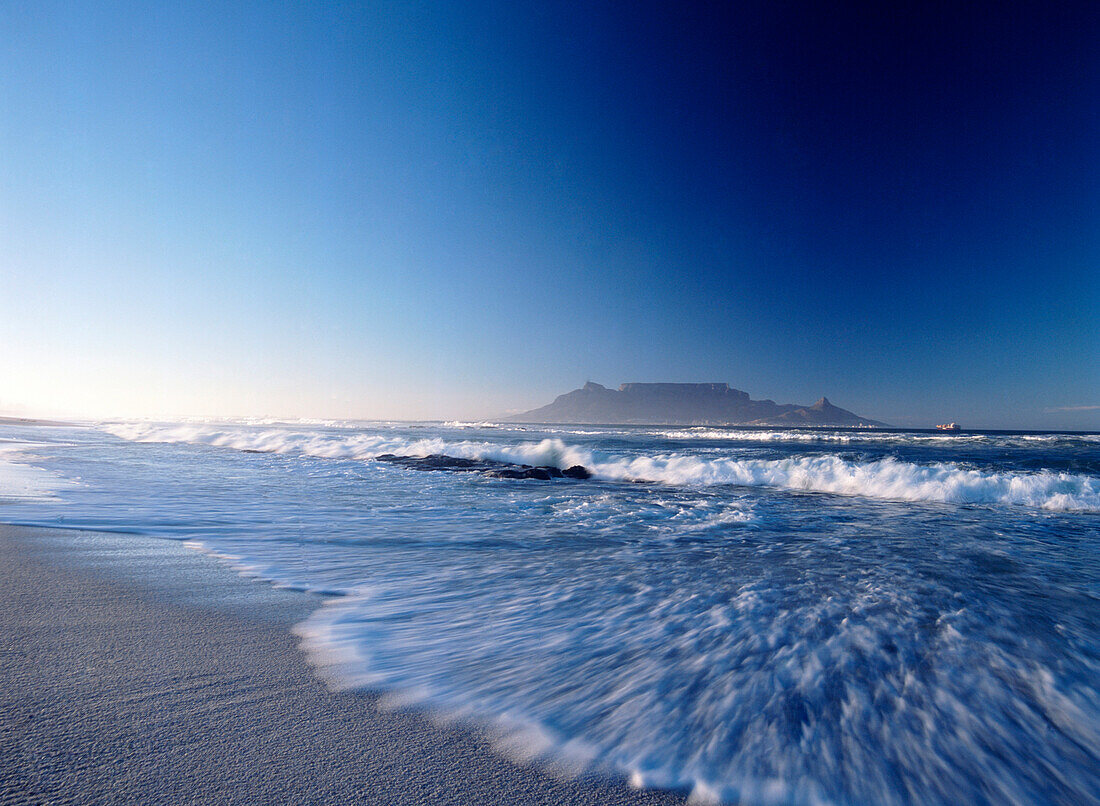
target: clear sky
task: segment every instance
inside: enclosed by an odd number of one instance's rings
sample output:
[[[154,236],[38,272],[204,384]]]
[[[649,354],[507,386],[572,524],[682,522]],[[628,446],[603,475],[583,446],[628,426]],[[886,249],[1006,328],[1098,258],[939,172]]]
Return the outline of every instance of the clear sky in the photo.
[[[801,3],[121,3],[96,1],[0,5],[0,413],[55,415],[249,415],[411,418],[485,417],[540,405],[586,381],[719,381],[780,402],[809,403],[822,395],[865,416],[911,426],[952,419],[974,427],[1100,428],[1100,4]]]

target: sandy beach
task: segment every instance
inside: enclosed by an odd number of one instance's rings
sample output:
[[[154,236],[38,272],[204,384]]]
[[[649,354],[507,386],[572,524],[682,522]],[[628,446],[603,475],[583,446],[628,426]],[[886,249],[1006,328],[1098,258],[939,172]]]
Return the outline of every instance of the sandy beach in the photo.
[[[378,803],[669,804],[683,801],[674,793],[634,790],[621,781],[560,779],[540,768],[519,766],[492,752],[488,738],[473,729],[440,726],[421,714],[380,710],[375,694],[328,691],[304,661],[290,628],[319,606],[320,598],[241,578],[217,561],[172,542],[135,536],[0,526],[0,564],[5,569],[0,604],[0,803]]]

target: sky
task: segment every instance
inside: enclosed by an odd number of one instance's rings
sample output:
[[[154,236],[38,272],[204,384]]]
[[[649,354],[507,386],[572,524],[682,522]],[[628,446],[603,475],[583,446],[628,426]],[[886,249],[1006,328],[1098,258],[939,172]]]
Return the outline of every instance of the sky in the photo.
[[[0,5],[0,414],[86,417],[259,416],[413,419],[485,418],[539,406],[587,381],[726,381],[756,397],[807,404],[822,396],[864,416],[912,427],[952,420],[975,427],[1100,429],[1100,47],[1100,6],[1094,3],[525,3],[121,3],[102,1]]]

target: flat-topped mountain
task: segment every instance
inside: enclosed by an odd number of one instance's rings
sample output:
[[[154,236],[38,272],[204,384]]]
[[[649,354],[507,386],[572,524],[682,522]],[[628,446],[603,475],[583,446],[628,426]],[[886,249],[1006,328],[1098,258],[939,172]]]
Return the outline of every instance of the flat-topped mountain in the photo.
[[[559,396],[549,405],[506,418],[515,422],[552,423],[630,423],[688,425],[881,426],[885,424],[858,415],[833,405],[824,397],[811,406],[792,404],[778,404],[771,400],[752,400],[746,392],[731,388],[727,383],[624,383],[615,391],[597,383],[587,382],[583,387]]]

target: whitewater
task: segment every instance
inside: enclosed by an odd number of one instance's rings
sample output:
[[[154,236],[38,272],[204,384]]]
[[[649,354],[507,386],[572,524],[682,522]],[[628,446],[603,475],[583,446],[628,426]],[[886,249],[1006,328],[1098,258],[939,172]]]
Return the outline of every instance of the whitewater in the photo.
[[[318,674],[333,686],[384,692],[385,702],[489,728],[501,753],[568,773],[613,772],[641,785],[684,789],[699,801],[759,803],[1100,803],[1100,434],[625,426],[545,426],[492,423],[263,422],[111,422],[68,427],[0,426],[0,521],[133,533],[182,540],[274,585],[334,594],[296,633]],[[591,478],[513,479],[391,462],[391,455],[587,470]]]

